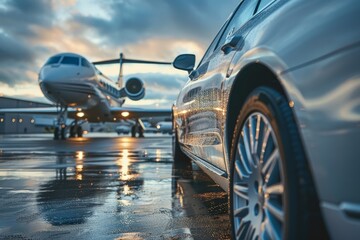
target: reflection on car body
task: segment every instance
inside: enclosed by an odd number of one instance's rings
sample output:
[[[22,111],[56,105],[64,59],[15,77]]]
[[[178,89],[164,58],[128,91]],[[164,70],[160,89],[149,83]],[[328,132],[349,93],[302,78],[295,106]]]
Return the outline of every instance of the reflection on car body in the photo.
[[[360,71],[358,66],[360,58],[360,31],[353,25],[360,21],[360,3],[354,0],[344,2],[336,1],[243,0],[220,30],[197,67],[193,71],[194,55],[188,54],[181,55],[174,60],[174,67],[190,72],[188,81],[180,92],[173,108],[174,142],[173,146],[175,161],[194,161],[223,188],[229,193],[230,215],[233,239],[294,239],[349,238],[360,239],[360,192],[350,185],[360,183],[360,161],[357,161],[360,151],[358,144],[360,140]]]

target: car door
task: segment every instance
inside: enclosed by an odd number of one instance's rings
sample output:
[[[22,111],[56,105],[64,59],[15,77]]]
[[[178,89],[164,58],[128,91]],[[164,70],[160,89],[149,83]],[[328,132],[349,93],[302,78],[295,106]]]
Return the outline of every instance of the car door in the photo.
[[[223,133],[225,112],[225,107],[223,103],[224,94],[222,87],[227,75],[228,68],[235,51],[240,51],[244,41],[245,33],[241,31],[243,26],[253,15],[258,1],[248,0],[244,0],[225,24],[211,45],[197,68],[190,75],[190,79],[185,88],[182,95],[178,101],[182,101],[182,107],[186,114],[182,122],[182,133],[180,137],[180,141],[187,146],[192,153],[198,157],[210,163],[220,169],[225,170],[226,168],[223,151],[223,141],[222,137]]]

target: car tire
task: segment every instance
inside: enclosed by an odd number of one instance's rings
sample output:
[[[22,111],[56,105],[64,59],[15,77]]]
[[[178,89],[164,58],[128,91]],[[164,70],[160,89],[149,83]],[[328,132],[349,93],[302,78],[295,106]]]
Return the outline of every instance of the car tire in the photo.
[[[230,157],[229,205],[231,232],[233,239],[327,239],[325,228],[321,217],[319,205],[315,189],[292,111],[286,98],[272,88],[261,87],[254,90],[249,96],[243,106],[235,124]]]

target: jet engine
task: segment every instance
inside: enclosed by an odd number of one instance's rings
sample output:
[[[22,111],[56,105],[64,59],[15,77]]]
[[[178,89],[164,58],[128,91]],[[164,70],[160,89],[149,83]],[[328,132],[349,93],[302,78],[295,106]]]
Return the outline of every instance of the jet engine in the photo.
[[[140,79],[136,78],[130,78],[126,83],[124,89],[125,92],[128,98],[135,101],[142,99],[145,95],[145,90],[143,82]]]

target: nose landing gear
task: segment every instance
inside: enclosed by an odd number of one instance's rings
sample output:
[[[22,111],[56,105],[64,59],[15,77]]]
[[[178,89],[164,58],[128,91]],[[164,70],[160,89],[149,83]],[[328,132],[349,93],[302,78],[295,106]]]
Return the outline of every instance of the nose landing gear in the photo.
[[[83,136],[83,130],[81,126],[78,122],[77,120],[73,120],[75,121],[71,124],[70,129],[70,136],[68,137],[72,138],[81,137]]]
[[[67,106],[64,107],[62,106],[61,105],[57,120],[54,132],[54,140],[58,140],[60,139],[65,140],[66,138],[66,128],[67,110]]]
[[[76,119],[68,126],[66,125],[67,119],[67,106],[63,107],[61,105],[54,131],[54,140],[65,140],[67,136],[67,130],[69,127],[69,136],[70,138],[81,137],[83,136],[83,130],[81,126],[82,122],[79,123]]]

